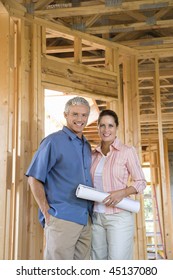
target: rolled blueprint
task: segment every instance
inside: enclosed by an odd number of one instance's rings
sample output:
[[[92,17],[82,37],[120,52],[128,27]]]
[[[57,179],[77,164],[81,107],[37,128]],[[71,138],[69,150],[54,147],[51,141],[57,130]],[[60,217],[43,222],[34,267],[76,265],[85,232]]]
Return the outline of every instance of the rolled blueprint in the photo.
[[[76,195],[79,199],[80,198],[97,202],[102,203],[103,200],[109,195],[110,195],[109,193],[98,191],[96,189],[89,187],[85,185],[79,184],[76,190]],[[136,200],[129,198],[125,197],[127,198],[124,198],[119,202],[115,205],[115,207],[128,211],[136,213],[140,210],[140,202]]]

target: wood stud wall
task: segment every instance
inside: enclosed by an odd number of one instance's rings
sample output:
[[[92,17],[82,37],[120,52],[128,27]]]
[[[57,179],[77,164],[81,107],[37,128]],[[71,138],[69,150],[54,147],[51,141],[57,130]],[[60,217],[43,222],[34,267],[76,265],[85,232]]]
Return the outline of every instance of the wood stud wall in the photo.
[[[45,37],[46,23],[42,20],[34,20],[18,16],[10,17],[6,10],[0,4],[0,41],[1,45],[0,60],[0,124],[1,130],[0,161],[1,165],[0,178],[1,185],[0,192],[0,209],[1,213],[0,232],[0,259],[42,259],[44,242],[43,231],[37,220],[37,206],[30,192],[24,173],[44,134],[44,88],[61,90],[67,93],[76,93],[96,99],[107,101],[107,107],[114,110],[118,113],[120,121],[119,137],[127,144],[134,144],[142,161],[149,158],[152,163],[153,182],[157,187],[161,217],[161,222],[165,246],[165,254],[168,259],[173,259],[173,239],[171,235],[173,231],[170,192],[167,139],[163,137],[162,117],[160,96],[159,69],[159,56],[152,53],[155,67],[154,86],[156,118],[156,123],[158,127],[158,139],[143,138],[141,132],[140,105],[138,75],[138,62],[139,56],[134,52],[128,52],[128,48],[124,47],[122,51],[116,46],[103,39],[92,42],[93,37],[86,34],[82,39],[76,31],[71,35],[70,30],[65,29],[68,36],[74,36],[74,62],[46,55],[46,44]],[[91,41],[91,45],[96,44],[105,51],[105,68],[101,70],[83,65],[81,48],[82,40]],[[135,249],[134,259],[146,259],[146,240],[143,201],[143,197],[139,197],[141,204],[141,211],[136,216]],[[156,151],[160,156],[156,159],[153,155],[153,143],[157,146]],[[146,156],[142,154],[142,145],[146,145],[149,149]],[[55,28],[52,23],[49,28]]]
[[[8,212],[7,205],[8,195],[9,191],[8,190],[7,169],[9,166],[11,170],[12,165],[10,159],[9,159],[11,155],[12,151],[10,153],[8,146],[9,124],[8,126],[9,114],[8,108],[9,100],[9,93],[10,89],[9,80],[10,73],[9,60],[9,27],[10,21],[9,16],[4,9],[0,5],[0,29],[1,33],[0,40],[1,47],[0,58],[1,63],[0,64],[0,82],[1,86],[0,93],[0,127],[1,131],[0,154],[0,164],[1,168],[0,177],[1,186],[0,191],[0,209],[1,213],[0,234],[0,248],[2,248],[0,251],[0,259],[7,257],[6,250],[7,245],[8,247],[9,238],[8,229],[6,233],[6,225],[9,229],[9,217],[10,213]]]
[[[161,222],[161,229],[163,237],[163,243],[164,247],[163,251],[164,257],[169,259],[173,259],[173,240],[171,234],[173,231],[172,210],[171,201],[171,196],[170,183],[169,170],[168,155],[169,151],[168,146],[168,142],[169,138],[164,134],[163,129],[163,123],[169,121],[169,117],[164,118],[164,114],[162,112],[161,91],[161,87],[160,83],[162,79],[160,68],[160,62],[158,54],[153,54],[153,59],[154,71],[152,75],[153,83],[153,89],[154,104],[153,113],[150,114],[150,119],[147,119],[146,115],[146,122],[152,123],[156,128],[154,133],[146,136],[143,133],[143,144],[147,145],[149,150],[149,161],[151,165],[151,171],[152,175],[151,186],[152,188],[156,187],[156,192],[157,198],[159,202],[159,210]],[[156,231],[154,238],[157,244],[157,237]],[[143,55],[144,60],[148,58],[148,54],[147,53],[145,58]],[[155,149],[155,157],[153,154],[153,149]]]

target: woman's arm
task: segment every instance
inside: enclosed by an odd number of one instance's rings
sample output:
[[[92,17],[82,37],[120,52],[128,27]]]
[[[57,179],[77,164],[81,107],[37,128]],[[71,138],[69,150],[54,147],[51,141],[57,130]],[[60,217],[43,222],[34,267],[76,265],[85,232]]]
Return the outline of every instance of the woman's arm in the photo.
[[[136,189],[132,186],[130,186],[124,189],[113,191],[111,191],[109,196],[108,196],[103,200],[103,204],[104,202],[106,206],[114,206],[124,198],[129,196],[130,195],[135,194],[137,193]]]

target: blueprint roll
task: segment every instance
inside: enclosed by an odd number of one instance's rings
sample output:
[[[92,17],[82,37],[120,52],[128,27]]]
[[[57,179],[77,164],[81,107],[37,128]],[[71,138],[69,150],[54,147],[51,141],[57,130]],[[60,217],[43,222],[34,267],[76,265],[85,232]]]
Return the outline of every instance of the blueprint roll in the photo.
[[[98,191],[96,189],[89,187],[85,185],[79,184],[76,190],[76,195],[79,199],[80,198],[97,202],[102,203],[102,202],[106,197],[110,195],[109,193]],[[140,202],[136,200],[129,198],[125,197],[127,198],[123,198],[120,202],[115,205],[115,207],[128,211],[136,213],[139,212],[140,208]]]

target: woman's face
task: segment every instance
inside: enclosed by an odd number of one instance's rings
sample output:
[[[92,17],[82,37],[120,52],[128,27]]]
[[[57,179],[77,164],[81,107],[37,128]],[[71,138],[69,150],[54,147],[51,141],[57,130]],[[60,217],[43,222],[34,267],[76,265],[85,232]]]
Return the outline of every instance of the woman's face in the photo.
[[[108,115],[102,117],[98,126],[98,132],[100,137],[102,141],[107,142],[110,144],[115,140],[117,132],[117,126],[115,122],[113,117]]]

